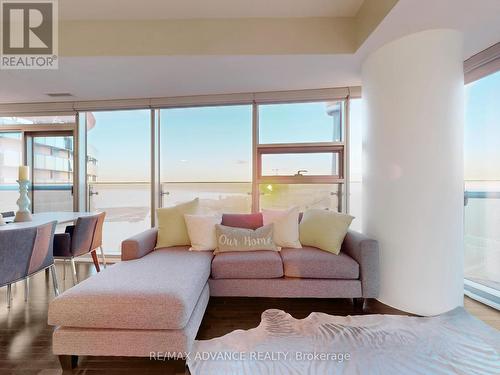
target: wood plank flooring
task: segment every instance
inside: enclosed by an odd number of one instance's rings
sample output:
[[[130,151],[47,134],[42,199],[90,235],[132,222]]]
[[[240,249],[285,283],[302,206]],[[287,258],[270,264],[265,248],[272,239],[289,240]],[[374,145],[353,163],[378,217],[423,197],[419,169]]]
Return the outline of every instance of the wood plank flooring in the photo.
[[[24,303],[24,286],[22,282],[13,286],[13,302],[10,311],[6,306],[6,288],[0,288],[0,375],[58,375],[62,374],[57,357],[51,353],[51,340],[52,328],[47,325],[47,309],[49,301],[54,297],[50,278],[42,272],[31,279],[30,286],[30,299]],[[318,311],[338,315],[360,314],[360,311],[354,308],[351,300],[347,299],[324,300],[310,299],[271,299],[249,298],[212,298],[210,302],[198,334],[198,338],[205,339],[221,336],[236,329],[248,329],[259,325],[261,313],[270,307],[284,310],[297,318],[303,318],[313,311]],[[72,373],[82,375],[113,374],[179,374],[179,364],[170,362],[154,361],[142,358],[129,358],[81,357],[78,369]],[[465,305],[470,312],[500,330],[500,312],[466,298]],[[363,313],[380,313],[403,314],[375,300],[368,300]],[[66,279],[63,283],[62,265],[57,265],[61,291],[72,286],[69,266]],[[81,280],[95,272],[90,264],[81,262],[78,266],[78,275]]]

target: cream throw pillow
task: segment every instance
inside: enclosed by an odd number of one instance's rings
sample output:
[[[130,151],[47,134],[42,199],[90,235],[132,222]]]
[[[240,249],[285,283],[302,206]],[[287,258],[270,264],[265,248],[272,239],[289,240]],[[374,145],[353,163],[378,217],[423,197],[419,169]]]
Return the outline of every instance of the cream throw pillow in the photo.
[[[184,203],[171,207],[157,209],[158,231],[156,249],[160,248],[176,246],[182,246],[191,245],[184,217],[185,214],[197,214],[199,210],[199,199],[197,198],[192,201]]]
[[[286,210],[262,210],[263,220],[263,225],[274,224],[274,241],[277,246],[291,248],[302,248],[299,238],[299,207],[293,207]]]
[[[300,241],[303,246],[312,246],[338,255],[341,249],[342,243],[347,233],[349,227],[354,217],[332,211],[321,209],[310,209],[305,211],[299,227],[300,231]]]
[[[273,239],[273,223],[254,230],[243,228],[238,228],[221,225],[216,225],[217,246],[216,253],[222,252],[241,251],[270,250],[279,252],[280,248],[275,245]]]
[[[216,230],[215,226],[221,223],[222,217],[218,215],[191,215],[185,214],[184,217],[186,223],[187,229],[191,244],[191,248],[188,250],[197,251],[212,251],[216,249],[217,245]]]

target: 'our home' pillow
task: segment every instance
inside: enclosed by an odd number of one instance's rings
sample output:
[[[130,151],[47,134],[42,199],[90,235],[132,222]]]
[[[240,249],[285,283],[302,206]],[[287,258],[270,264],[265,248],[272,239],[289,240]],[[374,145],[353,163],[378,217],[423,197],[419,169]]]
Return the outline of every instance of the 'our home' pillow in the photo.
[[[278,251],[281,249],[276,246],[273,240],[273,223],[254,230],[250,229],[229,227],[222,225],[216,225],[217,248],[215,252],[247,251],[266,250]]]

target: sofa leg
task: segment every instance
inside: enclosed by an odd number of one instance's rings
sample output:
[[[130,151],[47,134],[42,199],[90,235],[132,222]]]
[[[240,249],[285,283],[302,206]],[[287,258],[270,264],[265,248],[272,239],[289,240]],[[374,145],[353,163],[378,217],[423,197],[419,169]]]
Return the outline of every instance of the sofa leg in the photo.
[[[353,298],[353,301],[354,307],[357,311],[361,311],[362,313],[364,306],[365,298]]]
[[[74,355],[59,355],[59,360],[63,371],[70,371],[76,368],[78,364],[78,356]]]
[[[186,361],[187,360],[181,359],[173,359],[168,362],[170,362],[172,366],[172,370],[175,375],[181,375],[179,374],[185,375],[189,375],[190,373],[187,366]]]

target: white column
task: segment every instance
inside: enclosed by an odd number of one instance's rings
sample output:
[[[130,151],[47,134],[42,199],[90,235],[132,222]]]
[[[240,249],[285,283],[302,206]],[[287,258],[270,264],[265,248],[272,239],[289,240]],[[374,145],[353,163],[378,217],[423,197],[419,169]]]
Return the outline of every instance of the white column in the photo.
[[[362,79],[365,116],[363,140],[363,231],[380,241],[381,285],[379,301],[402,310],[423,315],[440,314],[463,304],[463,169],[464,80],[463,75],[462,34],[453,30],[429,30],[410,35],[389,43],[373,53],[363,62]]]

